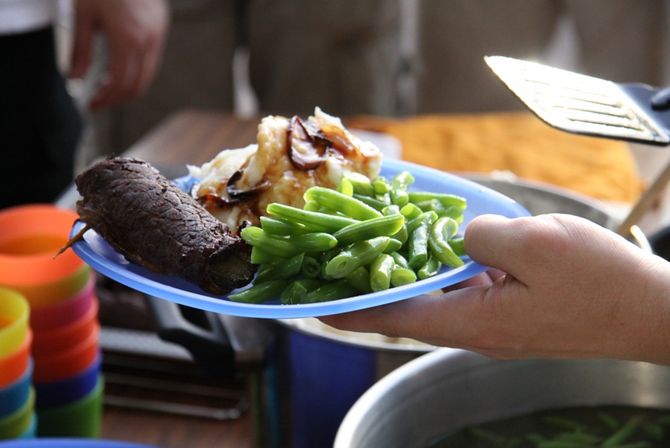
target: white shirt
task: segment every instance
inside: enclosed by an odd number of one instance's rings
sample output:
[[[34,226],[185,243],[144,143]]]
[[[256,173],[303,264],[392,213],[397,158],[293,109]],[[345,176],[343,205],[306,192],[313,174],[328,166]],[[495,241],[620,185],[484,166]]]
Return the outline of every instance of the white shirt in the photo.
[[[46,26],[54,22],[58,15],[59,7],[59,0],[0,0],[0,34],[16,34],[36,30]]]

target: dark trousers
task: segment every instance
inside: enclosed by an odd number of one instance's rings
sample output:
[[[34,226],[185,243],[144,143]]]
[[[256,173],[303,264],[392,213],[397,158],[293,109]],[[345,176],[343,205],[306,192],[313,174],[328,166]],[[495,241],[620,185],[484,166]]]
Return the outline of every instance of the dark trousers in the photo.
[[[68,186],[73,176],[75,151],[82,131],[82,120],[71,98],[66,90],[64,80],[57,68],[53,30],[46,28],[37,31],[20,34],[0,36],[0,168],[0,208],[26,203],[51,202]]]

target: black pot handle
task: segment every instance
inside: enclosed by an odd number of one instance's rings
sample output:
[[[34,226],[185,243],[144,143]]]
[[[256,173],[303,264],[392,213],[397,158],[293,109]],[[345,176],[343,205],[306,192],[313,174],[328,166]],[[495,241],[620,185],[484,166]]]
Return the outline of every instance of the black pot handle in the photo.
[[[236,373],[235,353],[226,330],[222,322],[215,313],[198,310],[158,298],[149,296],[147,302],[154,316],[158,336],[163,340],[177,344],[185,348],[191,355],[196,363],[203,368],[210,374],[218,378],[231,377]],[[201,325],[197,325],[185,317],[185,315],[195,316]]]

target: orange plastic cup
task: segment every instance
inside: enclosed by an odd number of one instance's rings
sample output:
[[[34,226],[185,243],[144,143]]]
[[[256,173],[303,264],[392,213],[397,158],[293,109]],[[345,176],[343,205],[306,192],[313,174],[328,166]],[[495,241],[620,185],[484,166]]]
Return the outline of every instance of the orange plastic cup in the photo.
[[[43,331],[35,330],[32,351],[33,355],[37,357],[48,356],[54,353],[64,351],[77,345],[80,341],[84,341],[95,329],[98,324],[97,316],[99,307],[97,299],[94,299],[85,314],[75,321],[68,325],[63,326],[47,331]]]
[[[0,284],[17,290],[25,295],[32,307],[47,306],[72,296],[86,284],[90,270],[76,254],[70,249],[54,258],[58,250],[67,243],[73,223],[79,216],[72,211],[59,208],[49,204],[37,204],[12,207],[0,211]]]
[[[20,347],[26,337],[28,331],[29,305],[25,298],[15,291],[8,289],[0,288],[0,358],[13,352]]]
[[[17,350],[2,357],[0,357],[0,389],[1,389],[13,383],[19,379],[28,368],[30,361],[32,340],[33,338],[31,330],[29,329],[22,343]]]
[[[65,380],[85,370],[94,362],[99,350],[99,335],[100,329],[99,324],[96,324],[94,330],[87,338],[76,345],[66,350],[54,353],[47,356],[34,356],[34,366],[33,377],[34,383],[46,383]]]

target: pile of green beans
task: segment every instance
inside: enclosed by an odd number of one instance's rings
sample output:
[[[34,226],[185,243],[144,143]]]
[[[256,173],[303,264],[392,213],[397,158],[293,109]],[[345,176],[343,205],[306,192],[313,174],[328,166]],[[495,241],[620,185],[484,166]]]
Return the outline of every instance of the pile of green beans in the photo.
[[[410,172],[404,171],[389,180],[381,177],[371,180],[361,174],[346,174],[335,189],[314,186],[304,193],[305,206],[301,209],[277,203],[267,205],[267,216],[260,217],[260,226],[248,226],[241,231],[242,238],[252,247],[251,262],[260,266],[252,286],[229,296],[230,300],[248,303],[260,303],[280,297],[283,304],[303,304],[339,299],[409,284],[435,275],[445,266],[452,268],[463,265],[463,241],[458,232],[467,203],[464,198],[452,194],[409,191],[414,179]]]

